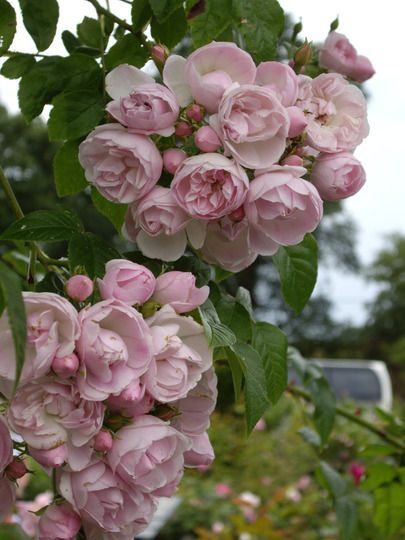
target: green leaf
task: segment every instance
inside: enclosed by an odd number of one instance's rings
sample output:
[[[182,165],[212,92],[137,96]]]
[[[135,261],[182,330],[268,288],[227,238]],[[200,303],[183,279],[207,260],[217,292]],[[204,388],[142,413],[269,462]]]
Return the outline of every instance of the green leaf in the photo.
[[[119,65],[125,63],[141,68],[145,64],[149,57],[147,50],[143,47],[137,38],[132,34],[126,34],[117,40],[117,41],[110,49],[105,57],[105,63],[108,70],[110,70]]]
[[[230,346],[236,342],[236,336],[230,329],[221,323],[214,306],[208,298],[205,303],[198,308],[201,319],[209,344],[212,348],[224,346]]]
[[[151,33],[153,38],[163,44],[170,48],[172,48],[183,39],[188,29],[187,21],[184,9],[182,8],[175,12],[161,23],[154,17],[152,17],[151,24]]]
[[[79,39],[71,32],[67,30],[66,30],[61,33],[62,41],[67,51],[67,52],[72,53],[75,49],[81,45],[81,43]]]
[[[3,65],[0,71],[0,74],[7,78],[12,79],[17,79],[21,77],[31,69],[35,65],[36,61],[34,56],[27,54],[16,54],[8,59]]]
[[[79,38],[85,45],[101,50],[104,42],[101,28],[100,23],[97,19],[94,19],[86,16],[77,26],[77,33]]]
[[[70,240],[68,250],[68,256],[70,265],[72,272],[79,266],[84,266],[88,274],[92,279],[96,277],[103,277],[105,273],[105,265],[110,259],[122,258],[119,252],[99,237],[91,233],[75,233]]]
[[[37,46],[39,52],[48,48],[51,44],[54,38],[56,31],[59,15],[59,6],[57,0],[47,0],[45,3],[44,0],[18,0],[22,11],[23,22],[25,27]]]
[[[0,540],[31,540],[31,537],[27,536],[23,529],[19,525],[11,524],[4,524],[4,523],[0,525]]]
[[[359,454],[366,457],[383,456],[389,456],[394,455],[400,451],[398,448],[384,444],[370,444],[365,447],[359,451]]]
[[[381,462],[370,464],[367,468],[367,476],[366,480],[362,484],[363,488],[371,491],[375,489],[383,484],[389,483],[395,478],[397,473],[396,468],[392,465],[387,463]]]
[[[81,230],[82,226],[77,217],[73,214],[66,210],[58,210],[46,211],[40,210],[29,214],[22,218],[12,223],[3,233],[0,238],[4,240],[13,240],[40,241],[51,242],[65,240],[69,240],[74,233]]]
[[[14,384],[14,391],[16,388],[23,368],[25,356],[26,332],[26,321],[25,308],[22,296],[20,280],[16,273],[9,269],[4,263],[0,261],[0,286],[7,310],[7,315],[11,331],[14,346],[16,366],[16,374]]]
[[[242,287],[238,287],[236,295],[236,299],[248,312],[252,320],[254,320],[254,315],[251,297],[250,293],[246,288]]]
[[[107,200],[94,188],[92,188],[91,195],[92,200],[94,205],[100,213],[109,219],[112,223],[118,232],[120,233],[123,225],[127,209],[127,205],[123,204],[119,204],[113,203]]]
[[[317,244],[315,239],[312,235],[307,234],[302,242],[295,246],[281,246],[273,257],[273,261],[277,268],[280,278],[283,296],[286,302],[294,309],[296,313],[300,313],[305,306],[309,299],[316,283],[317,275]]]
[[[236,0],[235,5],[236,11],[235,15],[240,24],[239,28],[245,41],[247,50],[253,55],[257,63],[263,61],[267,61],[276,57],[277,47],[278,41],[284,29],[284,12],[277,0]]]
[[[5,0],[0,0],[0,55],[7,51],[13,41],[16,30],[16,14],[14,8]]]
[[[146,25],[150,19],[152,15],[152,11],[150,6],[148,0],[137,0],[132,3],[131,14],[132,24],[135,31],[142,30]]]
[[[220,321],[226,326],[230,328],[240,341],[250,341],[252,336],[252,323],[249,314],[243,306],[233,298],[230,296],[222,296],[219,302],[215,304],[215,308],[218,314]]]
[[[304,441],[313,446],[317,448],[321,447],[321,441],[319,435],[308,427],[304,427],[300,429],[299,428],[298,432]]]
[[[321,461],[318,468],[326,488],[336,500],[346,494],[347,488],[346,482],[340,474],[327,463],[323,461]]]
[[[53,108],[50,114],[48,125],[49,136],[50,140],[69,140],[76,139],[87,134],[90,131],[100,122],[104,115],[104,105],[103,96],[96,92],[89,90],[74,90],[58,95],[53,101]]]
[[[61,66],[65,74],[64,80],[63,91],[65,92],[69,90],[98,89],[101,95],[103,84],[103,73],[101,68],[95,59],[85,54],[77,52],[63,59],[62,66]]]
[[[257,351],[261,358],[264,366],[267,394],[271,402],[275,404],[280,398],[287,385],[287,377],[288,373],[287,362],[287,339],[284,333],[276,327],[266,322],[257,322],[253,327],[253,348]]]
[[[238,356],[228,346],[225,350],[232,377],[235,401],[239,400],[241,395],[244,377],[244,373],[242,367],[241,362]]]
[[[184,2],[183,0],[149,0],[149,3],[155,17],[159,22],[164,22],[168,17],[172,15],[182,7]]]
[[[313,415],[314,424],[320,436],[322,444],[326,443],[334,425],[336,410],[336,397],[329,384],[325,378],[321,377],[321,378],[312,380],[308,386],[310,390],[312,401],[315,407]]]
[[[59,198],[78,193],[88,186],[83,169],[80,164],[78,158],[78,147],[79,145],[77,141],[67,141],[59,149],[56,154],[53,161],[53,166],[56,189]]]
[[[203,13],[191,19],[190,23],[192,39],[195,47],[200,47],[219,37],[223,32],[229,28],[232,23],[231,15],[233,2],[232,0],[205,0],[205,8]]]
[[[357,538],[356,531],[357,533],[357,526],[358,518],[357,507],[354,501],[346,495],[336,500],[335,508],[336,512],[337,522],[339,527],[340,537],[341,540],[353,540]]]
[[[262,360],[257,352],[248,344],[241,342],[236,342],[231,348],[240,360],[245,377],[245,400],[246,412],[247,432],[250,433],[253,429],[258,421],[263,415],[269,404],[267,397],[264,367]]]
[[[375,507],[373,515],[373,522],[381,531],[385,540],[389,540],[405,523],[405,514],[404,510],[405,506],[405,486],[398,483],[394,483],[388,486],[379,488],[374,492],[375,500]]]

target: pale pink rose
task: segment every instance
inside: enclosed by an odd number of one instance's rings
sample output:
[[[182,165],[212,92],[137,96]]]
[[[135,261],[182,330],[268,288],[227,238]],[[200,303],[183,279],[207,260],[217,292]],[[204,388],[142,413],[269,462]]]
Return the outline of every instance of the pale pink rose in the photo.
[[[98,528],[103,529],[105,533],[125,533],[131,526],[139,534],[149,523],[155,510],[155,504],[152,496],[144,493],[135,485],[128,485],[117,475],[115,475],[109,466],[101,460],[95,459],[84,469],[76,472],[62,471],[58,478],[58,491],[72,506],[82,519],[84,527],[91,529]],[[101,534],[93,537],[95,539],[103,538]],[[114,538],[114,536],[107,536],[104,538]],[[118,534],[117,538],[121,538]]]
[[[375,73],[374,67],[371,62],[366,56],[358,55],[353,69],[350,74],[350,77],[354,80],[361,83],[367,80],[372,77]]]
[[[67,280],[65,287],[66,292],[70,298],[76,301],[82,302],[86,300],[93,292],[93,282],[88,276],[84,275],[75,275]]]
[[[88,400],[99,401],[106,399],[112,394],[118,394],[128,386],[131,382],[147,371],[150,365],[152,353],[151,332],[139,312],[118,300],[106,300],[83,309],[79,315],[83,333],[77,343],[77,352],[81,362],[77,378],[77,385],[82,396]]]
[[[282,104],[286,107],[294,105],[298,95],[298,78],[294,71],[289,65],[274,61],[267,61],[259,64],[257,68],[257,72],[255,84],[266,87],[274,92]]]
[[[62,444],[54,448],[43,450],[45,449],[38,449],[28,446],[28,449],[31,456],[32,457],[45,468],[57,468],[62,466],[66,462],[68,454],[68,450],[66,444]]]
[[[152,298],[161,305],[170,304],[177,313],[183,313],[191,311],[205,302],[209,294],[209,286],[204,286],[198,289],[195,284],[196,278],[191,272],[170,271],[163,274],[158,277],[156,281],[156,286]]]
[[[144,266],[125,259],[114,259],[107,262],[105,275],[103,279],[98,279],[98,285],[101,296],[103,300],[116,299],[130,305],[143,304],[149,299],[154,290],[156,281],[152,272]]]
[[[12,460],[13,454],[13,445],[10,432],[8,426],[4,417],[0,414],[0,474],[2,474],[4,470],[9,464]]]
[[[79,146],[79,160],[85,171],[86,179],[97,188],[100,193],[108,200],[118,203],[130,203],[139,199],[150,191],[160,178],[163,166],[163,162],[160,153],[151,139],[144,135],[132,133],[126,128],[118,124],[105,124],[95,128]]]
[[[360,162],[349,152],[342,152],[334,154],[320,154],[316,160],[311,175],[311,181],[315,186],[323,199],[331,201],[343,199],[352,196],[360,190],[366,181],[366,177],[364,169]]]
[[[208,224],[206,238],[202,250],[203,257],[210,263],[218,265],[231,272],[239,272],[252,264],[259,255],[250,248],[248,240],[248,227],[247,220],[233,223],[225,218],[219,222]]]
[[[185,78],[185,68],[187,61],[183,56],[172,54],[166,60],[163,70],[163,80],[165,85],[170,88],[175,95],[180,106],[185,107],[190,104],[193,100],[189,86]]]
[[[53,499],[53,495],[49,490],[36,496],[33,501],[16,501],[16,509],[17,513],[16,517],[16,521],[27,535],[31,537],[37,537],[38,533],[39,516],[34,513],[51,504]]]
[[[367,106],[365,98],[360,89],[346,81],[343,76],[335,73],[329,73],[320,75],[313,80],[311,86],[312,97],[299,100],[296,104],[303,109],[307,116],[308,124],[306,131],[308,142],[313,148],[322,152],[333,153],[341,151],[350,151],[360,144],[370,131],[367,119]]]
[[[184,161],[177,170],[171,185],[171,190],[178,205],[191,216],[198,219],[211,220],[217,219],[230,213],[240,207],[245,200],[249,184],[249,180],[246,173],[236,161],[231,160],[220,154],[214,153],[207,153],[190,157]]]
[[[221,142],[216,133],[210,126],[203,126],[194,134],[194,141],[197,148],[203,152],[215,152],[221,147]]]
[[[194,467],[209,466],[213,462],[215,458],[215,454],[207,433],[201,433],[203,434],[195,435],[190,437],[192,442],[192,448],[184,453],[184,463],[186,467]]]
[[[177,119],[179,112],[179,105],[174,94],[163,85],[156,83],[133,86],[127,95],[108,103],[106,107],[107,112],[123,125],[129,128],[131,132],[146,135],[157,134],[163,136],[170,136],[174,131],[174,125]],[[114,71],[119,70],[119,66]]]
[[[226,496],[231,494],[232,490],[230,486],[227,484],[223,483],[219,483],[215,485],[215,493],[220,497],[226,497]]]
[[[12,400],[8,412],[8,420],[12,430],[22,436],[26,443],[32,448],[40,450],[51,450],[65,443],[67,450],[67,460],[71,468],[76,469],[86,465],[90,459],[91,449],[88,444],[102,427],[105,407],[101,402],[88,401],[81,398],[75,386],[71,382],[63,381],[55,381],[48,378],[44,378],[21,387]]]
[[[248,168],[256,169],[270,166],[278,161],[285,149],[289,128],[290,121],[286,110],[272,91],[265,87],[254,85],[235,86],[225,93],[219,105],[218,113],[210,117],[210,124],[221,139],[226,153],[231,154],[238,163]]]
[[[40,516],[38,527],[38,540],[75,540],[77,534],[81,526],[81,521],[79,515],[75,512],[73,510],[69,504],[64,503],[62,504],[53,504],[46,509],[45,513]]]
[[[0,474],[0,522],[2,522],[10,513],[15,501],[15,482],[10,481],[6,476]]]
[[[282,163],[280,164],[285,165],[298,166],[302,167],[304,163],[303,159],[299,156],[295,154],[293,154],[284,159]]]
[[[118,411],[122,414],[129,417],[137,416],[149,413],[155,403],[153,397],[148,394],[144,383],[139,379],[131,382],[121,393],[116,396],[110,396],[107,401],[108,408],[114,411]]]
[[[212,351],[209,346],[202,326],[194,321],[191,317],[181,316],[176,313],[171,306],[166,305],[153,316],[148,319],[153,338],[154,352],[154,357],[149,369],[142,378],[148,392],[158,401],[166,403],[185,397],[201,378],[203,372],[210,368],[212,364]]]
[[[290,125],[288,133],[288,137],[292,138],[296,137],[302,133],[308,124],[304,111],[300,108],[296,106],[291,106],[286,109],[290,120]]]
[[[75,340],[79,339],[80,331],[77,312],[69,301],[56,294],[48,293],[24,292],[23,295],[27,319],[27,336],[25,354],[25,361],[20,381],[20,385],[24,383],[41,377],[49,371],[55,356],[61,357],[71,354],[75,347]],[[11,332],[6,310],[0,318],[0,391],[10,398],[15,376],[15,355]]]
[[[273,165],[267,172],[259,175],[251,183],[245,210],[249,223],[249,241],[252,249],[263,255],[271,255],[275,253],[280,245],[295,245],[302,241],[306,233],[312,232],[318,225],[323,214],[323,203],[315,187],[309,182],[300,178],[306,173],[306,169],[302,167]]]
[[[203,105],[210,114],[216,112],[220,101],[225,90],[235,82],[242,84],[253,84],[256,74],[256,67],[252,58],[248,53],[237,47],[234,43],[224,42],[213,42],[194,51],[188,58],[185,65],[184,76],[185,80],[188,84],[194,99],[198,104]]]
[[[355,65],[357,54],[356,50],[346,36],[335,31],[331,31],[321,48],[319,52],[319,65],[324,68],[345,75],[349,75]]]
[[[190,439],[159,418],[149,415],[145,415],[134,418],[133,423],[120,429],[117,433],[112,448],[108,454],[107,458],[112,470],[129,484],[134,484],[143,492],[158,496],[171,496],[183,476],[184,462],[184,452],[191,447]]]
[[[165,168],[170,174],[174,174],[181,163],[187,158],[187,153],[182,150],[175,148],[171,148],[164,151],[163,156],[163,163]]]

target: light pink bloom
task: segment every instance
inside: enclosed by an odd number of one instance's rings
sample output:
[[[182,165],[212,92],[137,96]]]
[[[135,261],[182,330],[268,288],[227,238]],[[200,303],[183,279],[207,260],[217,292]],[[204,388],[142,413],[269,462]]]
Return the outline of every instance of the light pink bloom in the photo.
[[[68,454],[68,450],[66,444],[62,444],[54,448],[49,449],[37,449],[29,446],[28,449],[31,456],[32,457],[45,468],[57,468],[62,466],[66,462]]]
[[[268,167],[278,161],[285,149],[289,128],[290,121],[286,110],[272,91],[265,87],[254,85],[246,85],[240,86],[236,85],[225,93],[219,105],[218,113],[210,117],[210,124],[221,139],[226,153],[232,155],[238,163],[248,168],[255,169]]]
[[[322,152],[333,153],[341,151],[350,151],[360,144],[370,131],[367,119],[367,106],[365,98],[360,89],[346,81],[343,76],[335,73],[320,74],[311,82],[311,89],[312,95],[297,102],[297,105],[303,108],[307,116],[308,124],[306,131],[308,142],[313,148]]]
[[[58,491],[72,506],[82,519],[84,526],[91,529],[100,527],[105,532],[117,533],[124,532],[131,527],[139,534],[150,521],[155,509],[154,499],[149,495],[144,493],[135,485],[126,485],[119,476],[115,475],[109,466],[101,460],[94,459],[85,469],[76,472],[62,471],[58,479]],[[92,538],[102,538],[101,534]]]
[[[118,124],[105,124],[95,128],[79,146],[79,160],[85,171],[86,179],[97,188],[100,193],[108,200],[118,203],[130,203],[139,199],[150,191],[159,179],[162,172],[163,162],[160,153],[151,139],[144,135],[132,133],[126,128]]]
[[[75,540],[77,534],[81,526],[81,521],[79,515],[75,512],[68,503],[58,504],[59,505],[54,504],[48,507],[45,512],[45,513],[40,516],[38,528],[39,529],[38,540]]]
[[[163,274],[158,277],[156,281],[156,287],[152,297],[155,301],[162,305],[166,304],[170,304],[177,313],[183,313],[191,311],[205,302],[209,294],[209,286],[204,286],[198,289],[195,284],[196,278],[191,272],[170,271]]]
[[[107,401],[108,408],[115,411],[119,411],[124,415],[130,417],[146,414],[153,408],[155,402],[152,396],[147,393],[145,385],[140,379],[136,379],[129,384],[121,393],[116,396],[110,396]]]
[[[181,107],[185,107],[190,104],[193,100],[189,86],[185,79],[185,67],[188,60],[182,56],[171,54],[166,61],[163,70],[163,80],[166,86],[168,86],[176,96],[178,102]]]
[[[375,73],[374,67],[371,62],[366,56],[358,55],[353,69],[350,74],[350,77],[354,80],[361,83],[367,80],[372,77]]]
[[[294,487],[291,487],[286,490],[285,495],[286,499],[287,499],[293,502],[300,502],[300,501],[302,498],[302,496],[299,490]]]
[[[55,356],[63,357],[73,353],[75,346],[75,340],[79,339],[80,331],[77,312],[69,301],[56,294],[48,293],[24,292],[23,295],[27,319],[27,336],[25,354],[25,361],[21,377],[20,384],[42,377],[50,370],[52,362]],[[14,348],[6,310],[0,318],[0,390],[9,398],[11,394],[15,373],[15,357]]]
[[[352,196],[360,190],[366,181],[366,177],[364,169],[360,162],[349,152],[342,152],[334,154],[320,154],[316,160],[311,175],[311,181],[315,186],[323,199],[332,201],[346,198]]]
[[[105,275],[103,279],[98,279],[98,285],[101,296],[104,300],[114,299],[119,300],[129,305],[143,304],[149,299],[153,292],[156,280],[152,272],[144,266],[125,259],[114,259],[107,262]]]
[[[215,454],[207,433],[206,432],[201,434],[197,435],[191,437],[192,444],[192,448],[184,453],[184,462],[186,467],[192,467],[209,466],[213,462],[215,458]]]
[[[210,126],[203,126],[194,134],[194,141],[197,148],[203,152],[215,152],[221,147],[221,142],[216,133]]]
[[[1,474],[0,479],[0,521],[2,522],[10,513],[15,501],[15,483],[11,481],[5,476]]]
[[[36,496],[33,501],[16,501],[17,521],[26,534],[31,537],[37,537],[38,533],[38,529],[39,517],[34,513],[51,504],[53,499],[53,495],[49,490]]]
[[[163,163],[165,168],[170,174],[174,174],[181,163],[187,158],[187,153],[182,150],[175,148],[171,148],[164,151],[163,156]]]
[[[90,400],[99,401],[106,399],[112,394],[118,394],[127,387],[130,383],[148,370],[151,360],[152,350],[151,332],[140,314],[126,304],[117,300],[106,300],[84,309],[80,312],[79,316],[82,327],[82,334],[77,344],[77,350],[81,363],[77,379],[77,384],[80,392],[83,397]]]
[[[192,96],[198,104],[203,105],[210,114],[216,112],[220,101],[225,90],[235,82],[242,84],[253,84],[256,74],[256,67],[253,60],[249,54],[236,46],[234,43],[224,42],[212,42],[200,48],[193,52],[188,58],[185,65],[184,77],[189,86]]]
[[[266,172],[256,177],[251,183],[245,210],[249,223],[249,240],[252,249],[263,255],[273,255],[278,249],[279,245],[295,245],[302,241],[306,233],[311,232],[317,227],[323,214],[323,203],[316,189],[311,183],[301,178],[306,172],[306,168],[300,167],[275,165]]]
[[[79,366],[79,359],[75,353],[71,353],[70,355],[62,357],[54,357],[52,364],[52,369],[59,377],[64,379],[69,378],[76,373]]]
[[[302,133],[308,124],[305,114],[303,110],[296,106],[291,106],[286,109],[290,120],[290,125],[288,135],[290,138],[294,138]]]
[[[260,497],[248,491],[244,491],[238,496],[238,500],[243,504],[245,504],[254,508],[260,507],[261,501]]]
[[[176,313],[171,306],[166,305],[153,316],[148,319],[153,338],[154,356],[150,367],[143,377],[147,391],[157,400],[164,403],[175,401],[186,396],[190,390],[196,386],[201,377],[203,372],[210,368],[212,364],[212,352],[209,348],[202,326],[194,321],[191,317],[181,316]]]
[[[93,282],[88,276],[84,275],[75,275],[68,279],[65,286],[67,295],[71,298],[76,301],[82,302],[86,300],[93,292]]]
[[[43,450],[51,450],[65,443],[67,448],[67,461],[73,469],[80,468],[89,462],[91,451],[87,444],[98,432],[102,428],[105,406],[100,402],[87,401],[81,398],[75,386],[71,382],[63,381],[55,381],[45,378],[25,385],[18,390],[10,405],[8,412],[9,423],[12,430],[21,435],[27,444],[34,449]]]
[[[8,426],[4,417],[0,414],[0,476],[4,470],[11,461],[13,456],[13,445],[10,432]]]
[[[184,452],[190,448],[191,444],[188,438],[159,418],[149,415],[144,415],[134,419],[133,423],[120,429],[117,433],[112,448],[108,454],[107,459],[114,473],[116,473],[129,484],[133,483],[143,492],[158,496],[171,496],[183,476],[184,458]]]
[[[190,157],[184,161],[177,170],[171,185],[171,190],[178,205],[191,216],[195,218],[209,220],[217,219],[230,213],[241,206],[245,200],[249,184],[247,174],[238,163],[220,154],[212,153],[207,153]]]
[[[298,95],[298,81],[297,76],[290,66],[276,61],[267,61],[259,64],[257,68],[257,72],[255,84],[266,87],[274,92],[282,104],[286,107],[294,105]]]

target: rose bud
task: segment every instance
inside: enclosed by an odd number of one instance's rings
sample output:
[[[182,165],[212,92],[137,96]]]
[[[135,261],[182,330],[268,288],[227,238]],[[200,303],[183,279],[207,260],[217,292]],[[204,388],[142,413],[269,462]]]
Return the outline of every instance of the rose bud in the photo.
[[[179,137],[186,137],[191,135],[192,133],[192,126],[186,122],[182,121],[181,120],[176,127],[175,131],[175,135]]]
[[[204,117],[204,111],[202,107],[200,105],[196,104],[191,104],[186,111],[186,115],[190,120],[194,120],[196,122],[201,122]]]
[[[52,362],[52,369],[57,375],[63,379],[66,379],[72,376],[76,373],[79,366],[79,359],[75,353],[71,353],[71,354],[64,357],[55,357]]]
[[[238,222],[238,221],[242,221],[245,216],[245,212],[243,206],[240,207],[229,214],[229,218],[233,221]]]
[[[370,61],[367,57],[358,54],[353,68],[349,74],[352,79],[358,82],[363,82],[367,80],[373,76],[375,72],[374,68]]]
[[[163,274],[158,277],[156,281],[156,287],[152,298],[160,304],[170,304],[177,313],[183,313],[191,311],[202,304],[207,300],[209,293],[209,286],[204,286],[198,289],[195,284],[196,278],[191,272],[172,271]]]
[[[18,458],[14,458],[8,466],[6,467],[5,472],[7,476],[10,480],[16,480],[24,476],[28,471],[25,464],[22,460]]]
[[[67,456],[67,448],[65,444],[63,444],[51,449],[38,449],[28,446],[29,453],[36,461],[44,467],[49,468],[56,468],[60,467],[65,463]]]
[[[110,450],[112,446],[113,442],[113,440],[112,436],[110,432],[106,430],[101,430],[96,436],[94,440],[94,450],[98,451],[99,452],[106,452]]]
[[[161,65],[163,65],[168,57],[169,56],[169,52],[167,48],[163,45],[161,44],[156,44],[151,47],[150,52],[152,59],[157,63]]]
[[[214,130],[209,126],[203,126],[195,133],[194,140],[196,145],[201,151],[206,152],[215,152],[221,147],[221,142]]]
[[[181,163],[188,157],[186,153],[182,150],[175,148],[170,148],[172,149],[165,150],[163,154],[163,161],[164,167],[170,174],[174,174]]]
[[[39,523],[38,540],[74,540],[81,527],[81,521],[79,515],[74,512],[71,506],[68,503],[58,504],[59,505],[54,504],[48,507],[45,512],[40,518]]]
[[[301,134],[304,130],[308,124],[305,114],[303,110],[295,106],[291,106],[286,109],[290,120],[290,125],[288,133],[288,137],[293,138]]]
[[[303,165],[303,160],[300,156],[293,154],[284,159],[282,163],[283,165],[298,166],[302,167]]]
[[[70,278],[66,283],[65,289],[69,297],[76,301],[85,301],[93,292],[93,284],[92,280],[88,277],[84,275],[75,275]]]

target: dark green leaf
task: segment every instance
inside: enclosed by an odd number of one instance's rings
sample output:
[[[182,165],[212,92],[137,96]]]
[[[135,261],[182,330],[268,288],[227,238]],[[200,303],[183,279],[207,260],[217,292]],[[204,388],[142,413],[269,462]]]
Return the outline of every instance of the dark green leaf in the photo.
[[[16,366],[16,375],[14,383],[14,389],[16,388],[19,380],[24,363],[25,355],[26,333],[26,321],[25,308],[21,292],[21,286],[19,277],[2,262],[0,260],[0,285],[7,310],[7,314],[12,336],[14,346]]]
[[[325,485],[330,492],[332,496],[336,499],[345,495],[347,490],[347,486],[345,481],[341,475],[327,463],[322,460],[319,465],[319,470],[325,483]]]
[[[53,101],[53,108],[50,114],[48,125],[49,136],[50,140],[69,140],[76,139],[85,135],[95,127],[104,116],[104,105],[103,96],[96,92],[89,90],[75,90],[58,95]]]
[[[148,0],[137,0],[132,3],[131,14],[133,27],[135,31],[142,30],[150,19],[152,15],[152,11],[150,6]]]
[[[267,391],[267,395],[273,404],[277,402],[281,396],[287,385],[287,376],[288,372],[287,365],[287,339],[284,333],[276,327],[266,322],[257,322],[253,327],[253,347],[261,357],[264,367]]]
[[[252,431],[258,421],[263,415],[269,404],[267,397],[264,368],[263,363],[258,353],[248,344],[241,342],[236,342],[231,348],[240,360],[245,377],[245,398],[246,414],[247,430],[249,434]]]
[[[65,79],[63,89],[64,92],[71,90],[80,90],[93,88],[96,90],[102,91],[103,79],[102,71],[96,60],[85,54],[81,54],[78,52],[75,53],[63,59],[62,68],[65,73]]]
[[[172,15],[182,7],[184,2],[183,0],[148,0],[156,20],[160,22],[164,22],[168,17]]]
[[[95,277],[103,277],[105,273],[105,265],[110,259],[122,258],[119,252],[99,237],[91,233],[75,233],[71,238],[69,244],[68,255],[72,273],[76,267],[84,266],[88,274],[92,279]]]
[[[252,303],[251,296],[249,291],[243,287],[238,287],[236,295],[236,299],[239,303],[243,305],[248,312],[252,320],[254,320],[254,315]]]
[[[321,443],[319,435],[315,432],[309,428],[305,427],[299,429],[298,432],[304,441],[313,446],[317,448],[321,447]]]
[[[365,447],[358,452],[363,456],[367,457],[382,456],[387,456],[394,455],[400,451],[398,448],[384,444],[370,444]]]
[[[0,525],[0,540],[31,540],[31,537],[27,536],[19,525],[11,524],[6,524],[4,523]]]
[[[357,508],[355,502],[347,496],[343,496],[336,500],[335,508],[336,512],[338,527],[339,525],[340,539],[343,540],[353,540],[357,538],[356,532],[357,530],[357,520],[358,522]]]
[[[5,302],[5,298],[3,294],[2,288],[0,286],[0,318],[4,310],[6,305]]]
[[[317,244],[315,239],[312,235],[307,234],[302,242],[295,246],[281,246],[277,252],[273,257],[273,261],[277,268],[280,278],[283,296],[286,302],[299,314],[308,302],[315,285],[317,277]]]
[[[71,32],[67,30],[66,30],[61,33],[62,41],[67,51],[67,52],[71,53],[76,50],[75,49],[81,45],[81,43],[79,39]]]
[[[8,1],[4,0],[0,0],[0,55],[7,51],[13,41],[16,30],[16,14],[14,8],[10,5]]]
[[[27,215],[12,223],[3,233],[0,238],[8,240],[42,241],[51,242],[65,240],[69,240],[74,233],[81,230],[81,224],[76,216],[65,210],[60,210],[46,211],[40,210]]]
[[[1,69],[0,74],[10,79],[17,79],[21,77],[31,69],[35,65],[36,61],[34,56],[27,54],[18,54],[9,58],[3,65]]]
[[[39,51],[47,49],[51,44],[54,38],[56,31],[59,15],[59,6],[57,0],[29,0],[19,0],[22,12],[24,25],[30,35],[34,41]]]
[[[243,306],[233,298],[230,296],[222,296],[219,302],[215,304],[215,308],[218,314],[221,323],[230,328],[240,341],[244,341],[247,342],[251,340],[252,334],[252,323],[249,314]]]
[[[238,401],[241,395],[244,377],[244,373],[242,367],[241,362],[238,356],[228,347],[226,350],[226,354],[231,372],[234,392],[235,397],[235,401]],[[222,350],[221,348],[216,350]]]
[[[231,26],[232,20],[230,16],[232,9],[233,0],[206,0],[204,11],[203,13],[191,19],[190,23],[192,39],[195,47],[200,47],[213,40],[217,40],[221,34]]]
[[[127,205],[123,204],[119,204],[113,203],[107,200],[94,188],[92,188],[91,196],[93,203],[97,210],[111,221],[118,232],[121,232],[122,226],[123,225],[127,209]]]
[[[221,323],[214,306],[210,300],[208,299],[205,303],[198,308],[202,323],[210,346],[214,348],[224,346],[230,346],[236,342],[236,336],[230,329]]]
[[[313,379],[308,386],[309,386],[312,401],[315,407],[313,415],[314,424],[320,436],[322,444],[326,443],[334,425],[336,409],[336,397],[325,378]]]
[[[367,468],[367,476],[366,480],[362,484],[362,488],[369,490],[373,490],[385,483],[389,483],[395,478],[397,473],[396,468],[392,465],[387,463],[381,462],[370,464]]]
[[[53,292],[62,296],[64,295],[64,282],[59,273],[55,272],[48,272],[41,281],[38,282],[36,286],[36,292]]]
[[[80,164],[78,158],[78,141],[68,141],[61,146],[54,157],[53,166],[56,190],[59,197],[63,197],[81,192],[87,185],[83,169]]]
[[[277,0],[236,0],[234,5],[236,9],[236,17],[240,24],[239,28],[245,41],[247,50],[252,54],[257,62],[270,60],[276,57],[277,47],[278,41],[284,29],[284,12]]]
[[[105,57],[105,61],[107,69],[110,70],[119,65],[125,63],[141,68],[149,58],[147,50],[143,47],[141,45],[137,38],[132,34],[126,34],[117,40],[117,41],[109,50]]]
[[[153,17],[151,23],[151,33],[154,39],[172,49],[176,44],[180,42],[185,35],[188,27],[185,12],[183,8],[181,8],[168,17],[164,22],[160,23],[157,19]]]
[[[81,23],[77,24],[77,33],[79,38],[84,44],[97,49],[101,50],[104,43],[100,22],[96,19],[91,18],[86,16]]]
[[[181,258],[174,262],[170,265],[170,269],[186,272],[191,272],[196,278],[196,286],[201,287],[208,284],[210,280],[211,276],[211,269],[210,265],[194,255],[183,255]]]
[[[405,486],[398,483],[394,483],[388,486],[379,488],[374,492],[375,500],[375,507],[373,517],[373,522],[381,531],[385,540],[389,540],[405,523],[405,514],[404,510],[405,506]]]

